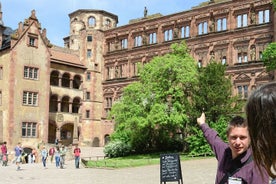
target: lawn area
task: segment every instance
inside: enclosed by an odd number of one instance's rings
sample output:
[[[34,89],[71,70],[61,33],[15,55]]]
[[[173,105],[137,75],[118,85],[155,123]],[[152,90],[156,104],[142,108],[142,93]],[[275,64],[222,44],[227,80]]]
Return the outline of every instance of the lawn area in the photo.
[[[120,168],[133,167],[149,165],[160,164],[160,154],[151,154],[149,155],[136,155],[124,157],[114,158],[108,158],[96,160],[84,160],[82,159],[83,164],[87,166],[85,167],[92,168]],[[181,161],[195,159],[199,159],[206,158],[208,157],[192,157],[185,155],[181,155],[180,153],[180,159]]]

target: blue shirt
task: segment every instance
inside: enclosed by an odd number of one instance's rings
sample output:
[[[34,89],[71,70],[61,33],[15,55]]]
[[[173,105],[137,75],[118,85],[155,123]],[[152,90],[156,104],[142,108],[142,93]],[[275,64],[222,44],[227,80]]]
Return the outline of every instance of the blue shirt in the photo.
[[[17,156],[17,157],[21,155],[22,149],[21,147],[17,146],[15,148],[15,156]]]
[[[218,164],[216,178],[216,184],[220,184],[219,183],[227,172],[234,166],[239,166],[243,164],[251,157],[252,153],[251,149],[249,149],[234,159],[232,159],[232,155],[231,150],[228,144],[221,140],[221,139],[216,131],[212,129],[206,123],[201,125],[201,128],[206,139],[210,145],[215,154],[218,161]],[[268,184],[269,182],[269,177],[267,173],[264,168],[262,168],[263,178],[258,168],[255,164],[253,160],[243,166],[239,171],[235,173],[232,177],[241,178],[248,184]]]

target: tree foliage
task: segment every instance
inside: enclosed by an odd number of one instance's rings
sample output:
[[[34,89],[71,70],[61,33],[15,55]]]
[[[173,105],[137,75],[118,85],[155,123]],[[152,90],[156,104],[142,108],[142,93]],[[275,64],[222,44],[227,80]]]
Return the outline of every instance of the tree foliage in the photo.
[[[160,57],[156,57],[149,63],[145,64],[139,74],[140,78],[139,82],[133,83],[124,88],[123,96],[120,101],[113,105],[110,115],[114,117],[116,122],[115,133],[110,137],[114,140],[119,139],[129,143],[136,152],[143,152],[169,150],[181,148],[182,143],[178,136],[189,121],[188,115],[192,109],[193,87],[198,85],[197,74],[197,68],[195,62],[189,54],[185,43],[171,45],[172,53]]]
[[[274,9],[275,11],[276,9],[276,0],[274,0],[272,1]]]
[[[240,114],[243,104],[237,96],[232,96],[232,85],[230,80],[225,75],[226,66],[219,63],[213,61],[204,68],[199,68],[199,89],[196,93],[195,98],[195,112],[196,114],[192,117],[199,117],[200,113],[204,111],[206,115],[206,123],[208,123],[211,128],[215,129],[223,140],[226,140],[226,131],[227,123],[234,114]],[[194,155],[198,155],[211,154],[212,152],[210,147],[207,143],[203,135],[202,131],[198,128],[196,123],[195,123],[190,134],[186,139],[189,144],[189,154]],[[197,122],[194,118],[193,122]]]
[[[116,123],[114,132],[111,136],[111,142],[120,141],[121,145],[129,145],[131,150],[137,153],[143,153],[155,151],[171,151],[182,150],[187,140],[190,145],[190,152],[207,153],[210,149],[199,130],[196,123],[196,118],[204,110],[208,121],[214,122],[212,126],[217,128],[219,132],[223,132],[225,121],[220,120],[222,117],[226,118],[241,110],[236,97],[232,97],[230,80],[225,77],[225,66],[212,62],[205,68],[198,69],[195,61],[189,54],[186,44],[184,42],[179,44],[172,44],[172,53],[153,58],[150,62],[144,65],[139,71],[140,80],[125,87],[122,98],[113,104],[110,114],[114,119]],[[122,149],[120,148],[120,155]]]
[[[226,116],[231,116],[234,114],[240,113],[242,108],[243,104],[242,102],[238,100],[238,96],[232,96],[232,87],[231,80],[225,76],[226,66],[221,64],[217,62],[211,62],[204,68],[199,68],[199,89],[196,95],[196,112],[200,112],[204,111],[206,115],[207,119],[213,122],[217,122],[221,115]]]
[[[276,42],[273,42],[269,44],[264,51],[262,57],[262,61],[263,61],[267,71],[272,71],[276,69]]]

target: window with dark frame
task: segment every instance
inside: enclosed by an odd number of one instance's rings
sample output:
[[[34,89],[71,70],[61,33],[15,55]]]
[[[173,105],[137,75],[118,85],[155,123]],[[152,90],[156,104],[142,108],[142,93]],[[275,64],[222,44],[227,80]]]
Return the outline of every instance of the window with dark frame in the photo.
[[[22,137],[37,137],[37,123],[35,122],[22,122]]]
[[[91,80],[91,72],[87,72],[86,76],[86,80],[89,81]]]
[[[86,100],[90,100],[90,92],[86,92]]]
[[[36,106],[38,105],[38,94],[39,93],[35,92],[24,91],[23,94],[23,105]]]
[[[38,68],[31,67],[25,66],[24,67],[24,78],[27,79],[38,79]]]
[[[86,118],[90,118],[90,110],[86,110],[86,115],[85,116]]]
[[[87,38],[87,42],[92,42],[92,35],[88,35]]]

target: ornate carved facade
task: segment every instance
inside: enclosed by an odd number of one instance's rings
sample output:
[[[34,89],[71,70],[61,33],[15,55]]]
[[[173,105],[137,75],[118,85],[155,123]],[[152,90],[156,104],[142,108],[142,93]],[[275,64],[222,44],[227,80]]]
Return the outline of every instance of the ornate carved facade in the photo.
[[[105,64],[103,73],[104,77],[103,86],[105,104],[104,105],[106,115],[110,108],[110,104],[122,95],[121,89],[132,81],[137,79],[137,63],[147,63],[155,56],[163,55],[170,52],[169,47],[172,43],[176,43],[185,40],[190,50],[192,55],[200,67],[204,67],[212,60],[223,63],[228,66],[226,74],[230,76],[234,86],[233,90],[233,94],[239,94],[245,99],[253,88],[268,81],[273,80],[273,74],[265,72],[263,65],[261,61],[262,53],[268,44],[275,40],[275,13],[270,0],[246,0],[242,1],[232,0],[225,0],[223,1],[210,1],[190,10],[170,15],[153,18],[149,18],[145,17],[135,22],[112,30],[108,30],[104,32],[106,41],[104,60]],[[119,75],[115,74],[119,71]]]

